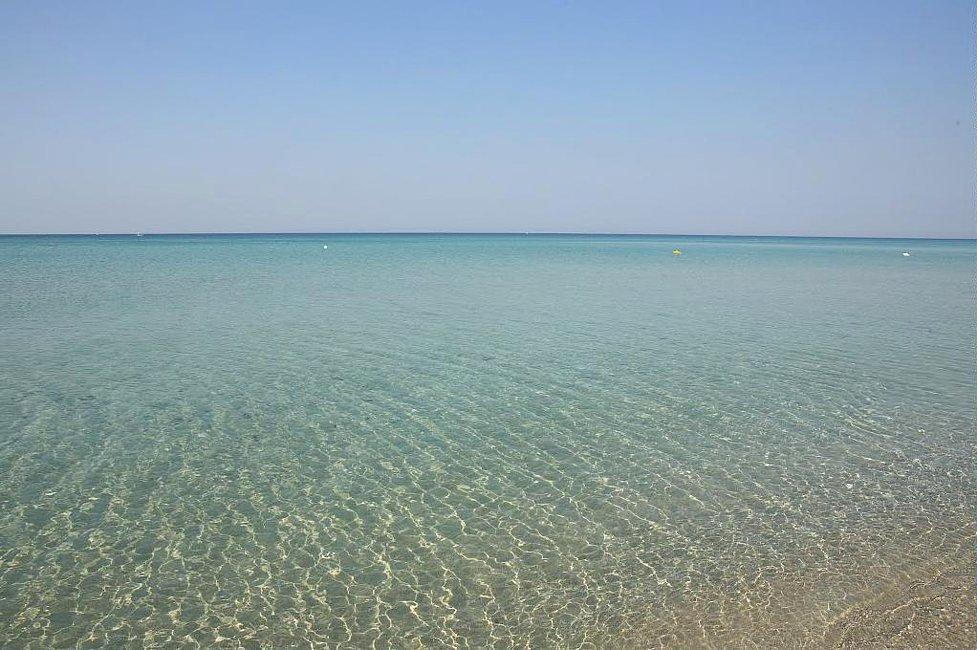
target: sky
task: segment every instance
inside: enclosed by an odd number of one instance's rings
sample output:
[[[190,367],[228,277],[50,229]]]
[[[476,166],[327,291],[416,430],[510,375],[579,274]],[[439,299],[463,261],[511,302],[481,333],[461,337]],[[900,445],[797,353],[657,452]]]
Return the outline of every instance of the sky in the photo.
[[[332,232],[336,231],[603,232],[849,236],[974,237],[976,233],[975,8],[972,2],[943,1],[537,2],[44,2],[8,0],[0,4],[0,232]]]

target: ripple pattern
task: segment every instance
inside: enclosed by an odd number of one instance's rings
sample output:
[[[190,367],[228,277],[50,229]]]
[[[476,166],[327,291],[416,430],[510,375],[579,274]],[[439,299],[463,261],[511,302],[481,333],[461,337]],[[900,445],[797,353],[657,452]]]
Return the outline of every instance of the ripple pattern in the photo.
[[[127,647],[546,648],[971,646],[977,632],[972,576],[975,496],[973,243],[915,243],[912,259],[899,256],[905,242],[575,237],[351,236],[0,238],[0,645],[7,647]]]

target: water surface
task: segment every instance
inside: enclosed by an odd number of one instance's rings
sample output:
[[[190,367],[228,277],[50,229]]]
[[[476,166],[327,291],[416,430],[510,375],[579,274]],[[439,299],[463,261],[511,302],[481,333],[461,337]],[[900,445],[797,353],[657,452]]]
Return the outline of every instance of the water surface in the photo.
[[[897,644],[973,645],[975,508],[974,241],[940,241],[612,236],[371,235],[0,237],[0,646],[141,646],[518,647],[797,646]]]

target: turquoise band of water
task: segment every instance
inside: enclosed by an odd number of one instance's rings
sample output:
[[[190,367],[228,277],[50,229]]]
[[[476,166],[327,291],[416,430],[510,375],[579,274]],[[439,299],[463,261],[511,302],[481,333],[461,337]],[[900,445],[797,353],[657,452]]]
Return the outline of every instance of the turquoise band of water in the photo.
[[[974,633],[974,610],[956,586],[972,583],[975,495],[974,242],[633,236],[407,235],[0,237],[0,645],[240,644],[285,647],[314,643],[345,647],[602,647],[790,645],[858,642],[889,616],[926,616],[886,604],[920,585],[950,616],[939,629],[947,645]]]

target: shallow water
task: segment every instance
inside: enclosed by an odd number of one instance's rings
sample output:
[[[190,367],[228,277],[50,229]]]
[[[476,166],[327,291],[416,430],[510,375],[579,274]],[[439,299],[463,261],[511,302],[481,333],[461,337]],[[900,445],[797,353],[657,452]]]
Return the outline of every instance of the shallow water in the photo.
[[[927,642],[944,647],[974,639],[975,450],[974,242],[872,240],[606,236],[270,235],[266,236],[0,237],[0,646],[141,645],[483,647],[817,646],[860,642],[870,621],[896,620],[868,641],[899,641],[930,624]]]

